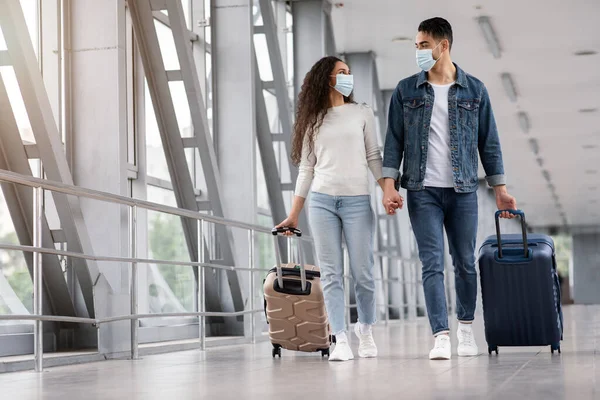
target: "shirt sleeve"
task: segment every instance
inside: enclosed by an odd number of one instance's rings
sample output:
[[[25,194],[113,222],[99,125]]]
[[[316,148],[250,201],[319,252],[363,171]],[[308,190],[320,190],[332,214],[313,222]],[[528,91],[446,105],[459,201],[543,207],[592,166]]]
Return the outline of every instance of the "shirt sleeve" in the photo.
[[[314,149],[311,153],[307,135],[306,134],[303,143],[301,161],[299,167],[299,172],[296,183],[295,190],[295,195],[300,197],[307,198],[314,176],[314,167],[316,163],[316,157],[314,153]]]
[[[382,168],[382,157],[380,147],[377,138],[374,113],[371,107],[365,106],[365,116],[364,135],[366,155],[368,166],[376,181],[383,177]]]

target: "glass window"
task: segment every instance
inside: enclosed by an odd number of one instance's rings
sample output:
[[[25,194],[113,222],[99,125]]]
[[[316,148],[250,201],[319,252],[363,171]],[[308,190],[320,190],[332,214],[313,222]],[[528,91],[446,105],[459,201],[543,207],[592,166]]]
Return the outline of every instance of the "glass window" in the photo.
[[[181,0],[184,16],[186,23],[186,27],[187,25],[188,29],[191,29],[190,18],[190,0]]]
[[[33,310],[33,286],[32,281],[23,253],[19,251],[11,251],[0,249],[0,314],[30,314]],[[3,193],[0,189],[0,221],[4,221],[0,226],[0,243],[7,244],[19,244],[19,243],[9,212]],[[14,323],[14,321],[0,321],[0,324],[7,324]],[[20,320],[19,324],[23,324]]]
[[[170,181],[170,176],[164,152],[157,122],[148,86],[146,81],[145,86],[145,128],[146,130],[147,174],[154,177]]]
[[[149,309],[151,313],[168,312],[195,311],[195,278],[192,267],[177,265],[156,265],[151,266],[148,277],[148,289]],[[189,255],[180,217],[156,212],[148,211],[148,239],[149,257],[154,259],[167,260],[189,261]],[[175,206],[173,192],[165,189],[148,186],[148,201]]]
[[[158,38],[160,50],[162,55],[163,62],[166,70],[179,70],[180,66],[172,33],[170,28],[155,20],[154,22]]]
[[[262,81],[272,81],[273,77],[267,44],[266,37],[264,34],[254,34],[254,42],[257,61],[259,69],[260,76]]]
[[[26,22],[26,23],[36,56],[38,56],[38,43],[39,45],[38,36],[39,29],[38,6],[38,0],[20,0],[21,5],[22,9]],[[0,29],[0,50],[7,50],[7,46],[2,32]]]
[[[13,67],[9,66],[0,67],[0,73],[4,82],[16,121],[22,140],[28,142],[35,143],[35,139],[24,103]]]
[[[192,137],[193,133],[189,103],[188,102],[184,84],[182,81],[173,81],[169,83],[170,91],[181,136],[184,137]]]

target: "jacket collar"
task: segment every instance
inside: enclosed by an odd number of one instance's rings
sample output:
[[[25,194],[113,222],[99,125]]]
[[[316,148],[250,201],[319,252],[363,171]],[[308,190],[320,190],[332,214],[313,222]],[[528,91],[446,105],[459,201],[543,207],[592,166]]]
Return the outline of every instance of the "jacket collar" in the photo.
[[[466,73],[456,64],[454,64],[456,68],[457,72],[457,75],[456,84],[464,88],[468,88],[468,84],[466,76]],[[428,73],[422,70],[419,74],[417,82],[417,88],[421,87],[423,85],[428,82],[427,81]]]

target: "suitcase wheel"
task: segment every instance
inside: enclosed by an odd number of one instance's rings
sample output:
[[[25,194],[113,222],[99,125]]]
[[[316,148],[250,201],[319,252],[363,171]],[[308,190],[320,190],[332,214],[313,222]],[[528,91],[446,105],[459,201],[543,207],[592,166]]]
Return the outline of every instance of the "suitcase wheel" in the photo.
[[[281,357],[281,346],[277,344],[273,344],[272,355],[272,356],[274,359],[277,355],[280,359]]]
[[[488,346],[488,352],[491,356],[492,352],[495,352],[497,356],[498,354],[498,347],[496,346]]]
[[[326,357],[325,356],[329,357],[330,353],[330,350],[328,349],[324,349],[326,350],[321,350],[321,353],[322,357]]]
[[[560,344],[553,344],[555,345],[551,345],[551,354],[554,354],[555,350],[558,351],[559,354],[561,354],[561,351]]]
[[[336,343],[336,339],[335,335],[330,335],[330,343],[336,344],[334,343]]]

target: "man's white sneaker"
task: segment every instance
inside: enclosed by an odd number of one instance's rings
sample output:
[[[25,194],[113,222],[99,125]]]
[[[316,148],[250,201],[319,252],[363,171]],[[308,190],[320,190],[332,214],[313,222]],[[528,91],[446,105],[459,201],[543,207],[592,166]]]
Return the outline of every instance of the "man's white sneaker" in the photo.
[[[457,331],[458,345],[457,352],[458,356],[465,357],[469,357],[476,356],[479,354],[477,345],[474,336],[471,324],[464,324],[460,323]]]
[[[378,351],[375,343],[373,337],[371,327],[368,327],[368,332],[363,334],[361,331],[360,323],[355,324],[355,335],[358,337],[359,341],[358,355],[362,358],[372,358],[377,357]]]
[[[335,346],[333,351],[329,357],[329,361],[344,361],[353,360],[354,356],[352,351],[347,340],[342,341],[338,341]]]
[[[431,360],[451,360],[451,343],[449,335],[441,334],[435,337],[435,341],[434,348],[430,351],[429,358]]]

